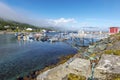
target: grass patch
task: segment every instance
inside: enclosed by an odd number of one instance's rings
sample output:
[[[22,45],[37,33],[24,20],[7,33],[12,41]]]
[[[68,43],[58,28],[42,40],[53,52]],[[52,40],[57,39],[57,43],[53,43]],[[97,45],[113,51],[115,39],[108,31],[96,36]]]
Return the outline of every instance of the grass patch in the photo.
[[[120,33],[116,34],[110,36],[113,37],[114,37],[116,41],[120,41]]]
[[[71,73],[69,74],[68,75],[68,80],[86,80],[86,77],[84,76],[79,76],[75,74]]]
[[[103,53],[107,54],[111,54],[120,56],[120,50],[105,50],[105,52]]]
[[[115,78],[115,80],[120,80],[120,78]]]
[[[59,57],[59,62],[56,64],[59,64],[57,65],[62,64],[66,62],[76,54],[69,54],[71,55],[63,56]]]

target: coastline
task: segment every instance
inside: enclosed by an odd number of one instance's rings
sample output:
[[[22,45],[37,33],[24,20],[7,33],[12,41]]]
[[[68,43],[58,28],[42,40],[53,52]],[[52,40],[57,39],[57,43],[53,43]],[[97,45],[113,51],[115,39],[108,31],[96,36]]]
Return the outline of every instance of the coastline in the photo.
[[[56,64],[46,65],[44,68],[30,72],[31,73],[25,76],[21,76],[17,77],[17,80],[22,80],[20,79],[25,80],[31,80],[35,79],[36,80],[37,76],[43,73],[44,72],[45,72],[60,65],[65,63],[71,59],[72,58],[81,57],[80,54],[81,53],[83,53],[85,49],[89,48],[87,47],[81,47],[81,48],[80,52],[74,54],[70,54],[65,56],[58,57],[58,62]]]
[[[120,47],[120,45],[117,43],[120,43],[120,34],[116,34],[118,35],[113,35],[107,38],[101,40],[97,42],[92,45],[88,45],[90,46],[82,52],[81,52],[77,54],[71,58],[66,62],[46,71],[45,71],[37,76],[36,80],[73,80],[73,79],[77,80],[81,80],[92,79],[90,78],[97,80],[116,80],[120,79],[120,51],[118,47]],[[76,76],[83,76],[81,77],[85,79],[78,78],[80,79],[76,79],[73,75],[73,77],[72,79],[68,79],[72,76],[69,76],[71,73]],[[94,72],[94,77],[92,77],[93,69],[91,69],[92,67],[92,63],[95,63]],[[76,56],[77,55],[79,56]],[[86,58],[87,57],[89,58]],[[117,63],[114,63],[115,62]]]
[[[0,34],[10,34],[21,33],[35,33],[33,32],[12,32],[4,31],[0,31]]]
[[[72,54],[64,56],[58,57],[58,62],[54,64],[46,65],[44,68],[30,72],[31,73],[25,76],[21,76],[17,77],[17,80],[22,80],[20,79],[25,80],[31,80],[35,79],[36,80],[37,76],[42,73],[48,70],[56,67],[60,65],[61,64],[63,64],[71,58],[75,56],[77,53],[76,54]]]
[[[87,54],[91,57],[95,56],[96,58],[96,56],[99,57],[103,54],[105,53],[108,54],[112,51],[110,50],[114,50],[114,49],[118,51],[115,52],[118,52],[119,55],[119,50],[120,44],[119,46],[120,41],[120,37],[119,34],[116,38],[116,36],[112,36],[108,38],[106,38],[102,40],[96,42],[92,45],[88,45],[90,46],[86,48],[86,47],[81,48],[81,51],[73,55],[74,54],[61,57],[58,57],[58,59],[59,61],[55,64],[46,65],[45,68],[38,70],[30,72],[31,73],[26,76],[22,77],[17,77],[17,80],[34,80],[32,79],[37,80],[35,79],[40,80],[42,79],[39,79],[39,76],[43,78],[44,74],[48,75],[52,74],[50,73],[53,72],[58,71],[59,72],[62,68],[68,71],[69,71],[68,74],[73,71],[73,74],[75,70],[75,72],[77,75],[81,75],[79,70],[77,67],[79,67],[81,64],[83,69],[84,70],[84,67],[90,67],[90,60],[87,58],[82,57],[84,56],[82,55]],[[96,72],[95,73],[99,74],[94,77],[101,78],[101,74],[98,71]],[[85,73],[90,70],[86,70],[86,71],[83,71],[81,72]],[[104,55],[101,57],[106,57],[108,55]],[[88,64],[86,64],[82,62],[86,62]],[[67,76],[67,73],[65,73],[64,78],[66,74]],[[86,74],[84,74],[85,77],[85,75],[89,76]],[[103,75],[103,76],[107,76],[105,75],[107,74]],[[101,58],[98,60],[100,61]],[[112,55],[114,54],[112,53],[111,53]],[[115,56],[114,56],[112,57],[117,57]],[[90,74],[90,72],[87,73]],[[59,79],[61,77],[60,75]],[[50,79],[49,79],[47,80],[52,80]],[[52,75],[53,76],[56,74]],[[72,62],[71,60],[72,58]],[[72,71],[71,70],[72,67]],[[53,80],[55,80],[54,78]],[[56,80],[58,80],[57,78]],[[113,51],[114,52],[116,51]],[[79,62],[79,65],[78,64]],[[73,69],[74,68],[76,69]],[[64,74],[64,71],[63,72]]]
[[[0,31],[0,34],[15,34],[17,32],[10,32],[4,31]]]

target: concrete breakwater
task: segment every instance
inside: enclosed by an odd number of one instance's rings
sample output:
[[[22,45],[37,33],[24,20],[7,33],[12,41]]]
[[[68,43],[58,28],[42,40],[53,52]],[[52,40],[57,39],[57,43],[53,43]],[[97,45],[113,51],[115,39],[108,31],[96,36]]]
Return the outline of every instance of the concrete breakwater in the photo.
[[[98,60],[98,62],[94,69],[94,73],[93,78],[96,80],[116,80],[120,79],[120,50],[119,51],[118,47],[120,48],[120,45],[117,44],[120,43],[120,35],[113,35],[115,36],[110,36],[110,37],[103,40],[101,40],[97,42],[92,45],[88,46],[90,47],[88,48],[83,52],[76,55],[79,55],[80,57],[75,56],[71,58],[66,62],[65,63],[58,66],[54,68],[48,70],[42,73],[37,76],[37,80],[68,80],[68,75],[71,73],[73,73],[77,75],[81,75],[86,77],[87,80],[89,76],[90,78],[91,76],[91,66],[90,62],[91,58],[94,58]],[[80,80],[79,78],[78,80]]]

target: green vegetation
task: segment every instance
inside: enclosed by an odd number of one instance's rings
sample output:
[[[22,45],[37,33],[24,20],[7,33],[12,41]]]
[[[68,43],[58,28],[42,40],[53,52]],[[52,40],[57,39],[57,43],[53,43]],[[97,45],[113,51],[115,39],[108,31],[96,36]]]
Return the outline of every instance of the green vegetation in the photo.
[[[86,80],[86,77],[82,76],[79,76],[75,74],[71,73],[67,76],[68,78],[68,80]]]
[[[17,32],[26,31],[27,28],[32,28],[33,30],[31,31],[35,32],[39,32],[44,29],[49,30],[53,30],[50,28],[46,28],[38,27],[24,23],[20,23],[18,22],[12,21],[1,19],[0,20],[0,31],[8,31]]]
[[[116,34],[116,35],[120,35],[120,32]]]
[[[120,78],[115,78],[115,80],[120,80]]]
[[[65,55],[58,58],[58,62],[56,64],[52,64],[47,66],[43,69],[42,68],[43,71],[41,72],[43,72],[47,70],[55,67],[59,65],[64,63],[72,57],[75,55],[73,54],[69,54],[71,55],[66,55],[65,57]]]
[[[105,50],[104,53],[107,54],[111,54],[120,56],[120,50]]]
[[[73,54],[72,54],[65,56],[65,55],[60,57],[59,60],[58,64],[62,64],[66,62],[75,55]]]
[[[118,34],[111,35],[111,37],[114,37],[115,41],[120,41],[120,33],[116,33]]]

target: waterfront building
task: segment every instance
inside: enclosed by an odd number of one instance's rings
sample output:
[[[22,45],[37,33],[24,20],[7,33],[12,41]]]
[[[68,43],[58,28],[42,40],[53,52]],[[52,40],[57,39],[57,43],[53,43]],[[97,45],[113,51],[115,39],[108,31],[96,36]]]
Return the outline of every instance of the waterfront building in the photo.
[[[119,27],[110,27],[109,29],[109,33],[110,35],[114,34],[119,33],[120,29]]]
[[[34,29],[30,28],[25,29],[28,31],[32,31]]]

